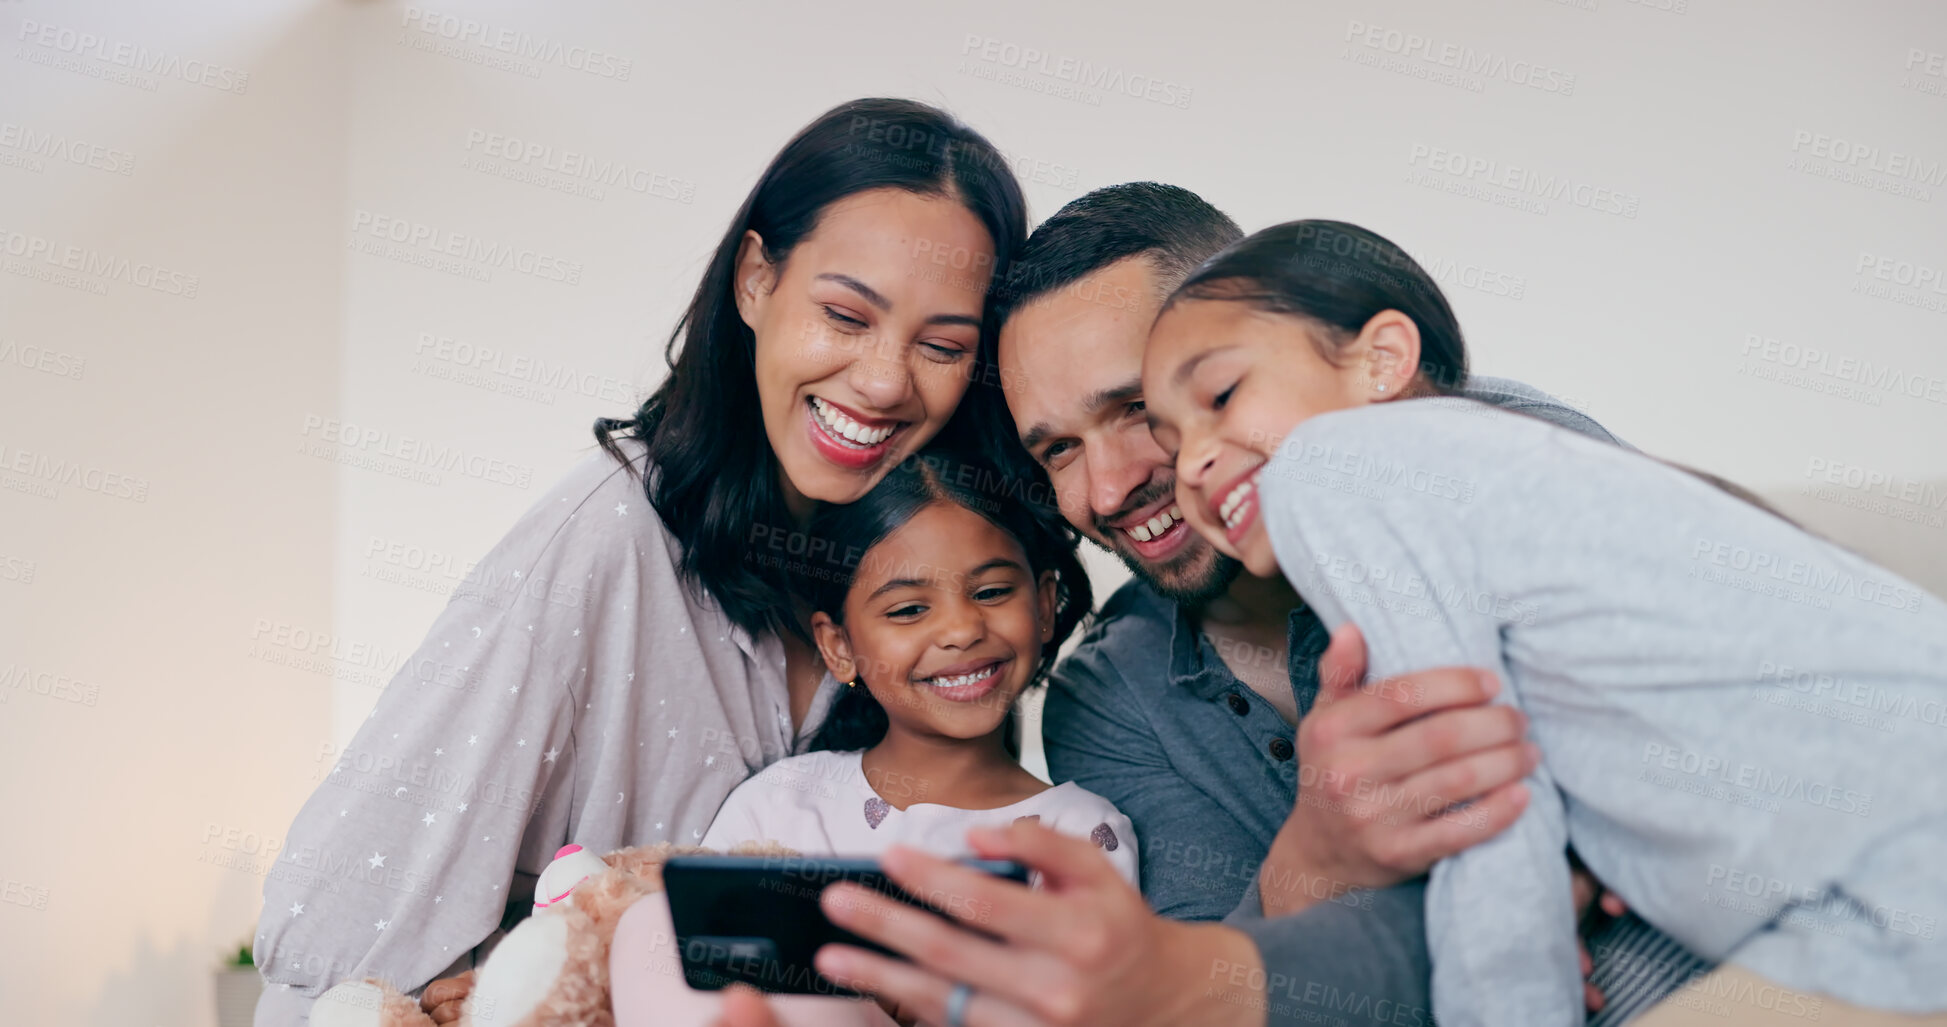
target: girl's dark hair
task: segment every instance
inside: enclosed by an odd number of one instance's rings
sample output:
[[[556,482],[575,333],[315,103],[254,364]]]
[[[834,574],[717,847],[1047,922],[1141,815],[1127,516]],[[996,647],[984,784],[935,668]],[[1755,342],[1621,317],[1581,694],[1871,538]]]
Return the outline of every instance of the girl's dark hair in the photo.
[[[899,99],[861,99],[835,107],[804,128],[780,150],[731,221],[665,350],[671,373],[630,419],[599,418],[594,425],[596,440],[617,460],[629,466],[617,438],[637,439],[648,448],[644,493],[679,543],[684,580],[713,598],[732,622],[751,632],[803,632],[793,613],[785,570],[748,557],[757,535],[794,530],[779,483],[779,464],[759,424],[753,334],[740,317],[732,292],[739,250],[747,230],[760,234],[766,259],[781,265],[835,201],[866,190],[888,188],[957,200],[983,224],[995,248],[994,282],[1026,235],[1025,201],[1005,158],[982,136],[937,107]],[[954,420],[982,424],[995,420],[994,411],[973,408],[1004,403],[993,375],[976,353],[973,383]],[[972,429],[955,425],[956,436]]]
[[[1326,361],[1336,363],[1339,348],[1354,339],[1372,317],[1388,309],[1404,312],[1416,323],[1421,336],[1418,394],[1453,394],[1465,387],[1469,366],[1463,337],[1453,311],[1432,277],[1405,251],[1380,235],[1350,223],[1324,220],[1302,220],[1280,224],[1254,233],[1205,261],[1174,291],[1164,310],[1185,298],[1241,301],[1267,311],[1299,317],[1314,325],[1313,341]]]
[[[1376,233],[1346,222],[1303,219],[1266,228],[1221,251],[1199,266],[1167,300],[1165,310],[1184,298],[1241,301],[1267,311],[1299,317],[1317,329],[1309,334],[1325,360],[1337,364],[1338,349],[1352,340],[1372,317],[1388,308],[1407,314],[1415,323],[1421,335],[1420,375],[1402,396],[1462,393],[1468,379],[1468,362],[1463,335],[1448,302],[1431,276],[1400,247]],[[1799,525],[1752,492],[1725,479],[1672,461],[1649,457],[1707,483],[1794,526]]]
[[[796,565],[802,591],[815,607],[842,625],[845,599],[868,552],[928,506],[947,502],[977,513],[1012,536],[1020,544],[1034,579],[1051,570],[1056,576],[1056,598],[1052,636],[1042,647],[1030,688],[1044,680],[1062,644],[1093,606],[1089,579],[1076,553],[1076,538],[1043,492],[1046,487],[1040,480],[1012,475],[962,447],[942,442],[903,461],[873,489],[853,504],[822,506],[809,526],[810,549],[824,555],[808,557]],[[856,750],[878,744],[889,726],[886,712],[863,685],[842,688],[811,744],[811,749]],[[1013,715],[1010,711],[1005,737],[1015,755]]]

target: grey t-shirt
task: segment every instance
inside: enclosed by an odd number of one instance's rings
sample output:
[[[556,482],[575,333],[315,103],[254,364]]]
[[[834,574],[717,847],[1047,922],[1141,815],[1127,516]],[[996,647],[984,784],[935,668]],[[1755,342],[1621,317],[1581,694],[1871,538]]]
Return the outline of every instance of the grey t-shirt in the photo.
[[[827,709],[835,684],[827,677],[800,733],[791,728],[782,645],[773,634],[752,638],[678,577],[680,550],[633,475],[605,453],[594,453],[545,493],[467,577],[294,822],[267,880],[254,954],[268,985],[255,1021],[261,1026],[303,1023],[313,998],[340,980],[378,977],[407,992],[469,964],[469,953],[500,926],[518,875],[536,875],[571,841],[597,852],[660,841],[697,844],[727,794],[752,773],[800,749]],[[639,443],[623,446],[639,472],[647,459]]]
[[[1330,628],[1350,620],[1363,629],[1375,678],[1451,664],[1497,668],[1545,754],[1527,810],[1513,828],[1435,866],[1426,895],[1436,1018],[1445,1025],[1579,1022],[1583,1011],[1563,846],[1570,842],[1596,875],[1648,921],[1704,957],[1737,963],[1797,992],[1904,1011],[1947,1009],[1947,881],[1937,866],[1947,847],[1947,778],[1940,765],[1947,715],[1947,606],[1911,583],[1676,468],[1462,398],[1395,401],[1313,417],[1296,427],[1258,477],[1263,519],[1285,575]]]
[[[1293,915],[1264,917],[1257,884],[1260,865],[1300,793],[1295,727],[1242,683],[1191,613],[1137,579],[1110,597],[1077,647],[1054,671],[1042,724],[1049,766],[1056,780],[1074,780],[1110,799],[1133,820],[1142,839],[1142,890],[1157,913],[1179,919],[1220,920],[1252,937],[1265,969],[1263,1007],[1271,1024],[1421,1024],[1430,1022],[1430,966],[1426,944],[1424,877],[1383,889],[1345,893],[1332,882],[1314,882],[1335,898]],[[1590,1024],[1623,1023],[1708,966],[1631,915],[1605,925],[1590,940],[1596,982],[1607,1000]],[[1622,447],[1624,443],[1585,414],[1522,382],[1475,375],[1465,394]],[[1287,618],[1287,671],[1300,712],[1308,710],[1317,690],[1316,665],[1329,640],[1315,613],[1301,604]]]

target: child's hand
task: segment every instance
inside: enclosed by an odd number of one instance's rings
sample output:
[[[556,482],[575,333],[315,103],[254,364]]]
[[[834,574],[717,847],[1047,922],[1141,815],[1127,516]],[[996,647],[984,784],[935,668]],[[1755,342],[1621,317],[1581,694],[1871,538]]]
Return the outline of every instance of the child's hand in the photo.
[[[1578,922],[1584,929],[1578,933],[1581,972],[1585,980],[1585,1005],[1590,1012],[1598,1012],[1606,1003],[1606,996],[1587,979],[1592,975],[1594,964],[1587,945],[1587,935],[1597,908],[1610,917],[1618,917],[1627,912],[1627,907],[1621,897],[1610,891],[1591,873],[1571,849],[1569,855],[1571,870],[1572,899]]]
[[[919,1022],[918,1014],[904,1009],[896,999],[884,996],[873,996],[875,1001],[889,1017],[902,1027],[915,1027]]]
[[[469,970],[457,977],[435,980],[422,992],[420,1001],[423,1010],[433,1019],[434,1023],[443,1025],[458,1022],[464,1001],[471,991],[477,971]]]
[[[736,984],[725,990],[721,1014],[711,1027],[780,1027],[779,1021],[762,994],[755,989],[743,984]]]
[[[1573,902],[1578,915],[1578,922],[1587,924],[1597,908],[1610,917],[1619,917],[1627,913],[1627,905],[1620,896],[1606,888],[1579,860],[1571,848],[1570,853]]]

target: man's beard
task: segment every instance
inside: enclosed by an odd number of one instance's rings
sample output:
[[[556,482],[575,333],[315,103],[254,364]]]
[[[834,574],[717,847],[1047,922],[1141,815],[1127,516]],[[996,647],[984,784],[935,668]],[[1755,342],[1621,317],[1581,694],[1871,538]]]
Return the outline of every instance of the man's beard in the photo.
[[[1160,563],[1147,562],[1137,555],[1124,532],[1108,523],[1155,503],[1174,491],[1174,478],[1161,482],[1152,482],[1130,497],[1121,511],[1108,518],[1096,517],[1090,540],[1117,557],[1137,576],[1166,598],[1192,606],[1200,606],[1223,594],[1243,571],[1241,562],[1222,553],[1185,523],[1184,528],[1191,536],[1176,555]]]

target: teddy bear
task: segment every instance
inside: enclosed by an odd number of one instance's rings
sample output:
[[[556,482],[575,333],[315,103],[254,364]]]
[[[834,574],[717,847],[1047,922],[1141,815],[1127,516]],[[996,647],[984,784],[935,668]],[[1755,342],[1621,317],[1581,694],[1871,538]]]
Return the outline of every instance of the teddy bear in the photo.
[[[702,847],[659,844],[621,849],[601,858],[577,845],[564,846],[536,881],[534,912],[502,939],[476,974],[460,1023],[464,1027],[614,1027],[610,998],[610,946],[623,915],[642,898],[662,891],[661,868],[669,856],[712,852]],[[339,983],[315,1000],[310,1017],[311,1027],[435,1027],[416,1000],[379,981],[368,979]],[[729,850],[732,854],[795,855],[793,851],[773,844],[741,844]]]

